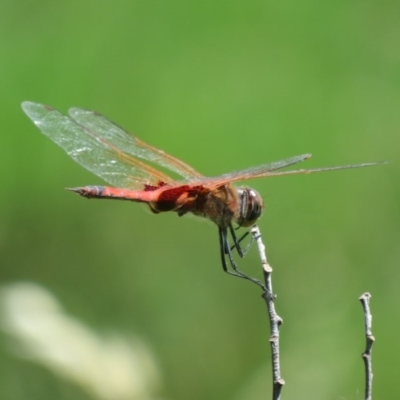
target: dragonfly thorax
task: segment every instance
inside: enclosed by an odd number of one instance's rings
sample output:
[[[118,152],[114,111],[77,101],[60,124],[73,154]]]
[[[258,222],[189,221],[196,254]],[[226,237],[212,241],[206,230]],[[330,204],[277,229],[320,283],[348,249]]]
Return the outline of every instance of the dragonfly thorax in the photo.
[[[237,191],[239,199],[238,206],[239,206],[237,222],[239,226],[247,227],[253,225],[256,221],[261,215],[263,210],[263,202],[262,198],[258,192],[253,189],[246,187],[242,188],[238,188]]]

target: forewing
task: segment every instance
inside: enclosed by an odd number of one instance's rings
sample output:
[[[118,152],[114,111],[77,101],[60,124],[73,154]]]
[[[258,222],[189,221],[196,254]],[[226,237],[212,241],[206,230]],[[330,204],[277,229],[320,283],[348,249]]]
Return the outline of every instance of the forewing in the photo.
[[[360,168],[378,165],[388,163],[386,162],[377,162],[357,164],[341,166],[329,167],[310,169],[304,169],[284,171],[275,171],[277,170],[306,160],[310,158],[312,154],[307,154],[303,155],[297,156],[283,160],[231,173],[222,175],[214,178],[207,178],[201,183],[205,186],[211,189],[228,183],[257,178],[266,177],[290,175],[308,174],[315,173],[339,170],[348,169]]]
[[[190,166],[178,159],[160,150],[145,143],[102,115],[91,111],[72,107],[69,111],[70,116],[78,123],[85,128],[110,144],[116,148],[121,149],[127,154],[159,165],[167,169],[176,173],[186,179],[199,178],[203,176]]]
[[[299,163],[306,160],[311,157],[311,154],[305,154],[274,162],[269,163],[254,167],[221,175],[217,177],[206,178],[203,180],[203,184],[211,188],[216,187],[232,182],[257,178],[268,176],[272,176],[276,174],[273,171],[292,165]],[[286,172],[292,172],[291,170]]]
[[[118,147],[119,142],[110,142],[105,137],[98,135],[95,129],[89,129],[50,107],[41,104],[30,102],[22,102],[22,109],[40,130],[44,134],[65,150],[67,154],[79,164],[114,186],[136,189],[142,189],[145,184],[156,185],[160,182],[172,184],[173,180],[165,174],[155,169],[126,153],[123,148]]]

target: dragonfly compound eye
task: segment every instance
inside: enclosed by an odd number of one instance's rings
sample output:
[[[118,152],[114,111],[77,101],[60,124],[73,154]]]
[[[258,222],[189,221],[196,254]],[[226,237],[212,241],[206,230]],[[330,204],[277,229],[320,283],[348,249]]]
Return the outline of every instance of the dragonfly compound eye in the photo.
[[[261,215],[263,210],[263,200],[258,192],[250,188],[244,188],[237,190],[240,198],[240,217],[238,221],[239,226],[247,227],[253,225],[256,221]]]

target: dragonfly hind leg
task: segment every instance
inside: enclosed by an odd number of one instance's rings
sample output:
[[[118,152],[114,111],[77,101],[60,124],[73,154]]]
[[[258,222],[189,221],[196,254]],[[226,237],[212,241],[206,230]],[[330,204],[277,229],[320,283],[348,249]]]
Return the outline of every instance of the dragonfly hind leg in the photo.
[[[227,229],[219,227],[219,233],[220,249],[222,265],[224,271],[229,274],[238,277],[248,280],[256,284],[266,291],[265,285],[260,281],[255,278],[249,276],[239,270],[237,266],[233,256],[232,249],[236,247],[238,249],[239,242],[247,235],[245,235],[238,241],[234,235],[235,245],[231,247],[228,240],[228,234]],[[226,256],[227,254],[231,266],[233,270],[229,270],[226,261]],[[241,250],[241,254],[238,250],[240,256],[242,257],[246,254]]]

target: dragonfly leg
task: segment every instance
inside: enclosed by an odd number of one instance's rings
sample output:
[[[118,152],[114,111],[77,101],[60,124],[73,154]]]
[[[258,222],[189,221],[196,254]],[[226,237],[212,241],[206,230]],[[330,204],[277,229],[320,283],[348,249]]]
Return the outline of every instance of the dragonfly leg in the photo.
[[[239,255],[242,258],[246,255],[250,248],[254,240],[253,236],[252,235],[249,243],[248,243],[244,249],[240,246],[240,243],[249,235],[250,231],[247,231],[238,239],[236,235],[235,231],[232,226],[230,224],[229,229],[234,243],[230,248],[231,251],[236,248]]]
[[[261,287],[266,292],[266,287],[262,283],[262,282],[254,278],[247,275],[238,269],[228,240],[228,236],[227,229],[219,227],[219,235],[220,247],[222,266],[224,271],[231,275],[239,277],[244,279],[249,280],[254,283]],[[229,270],[226,261],[226,255],[228,255],[229,261],[231,266],[233,270]]]

